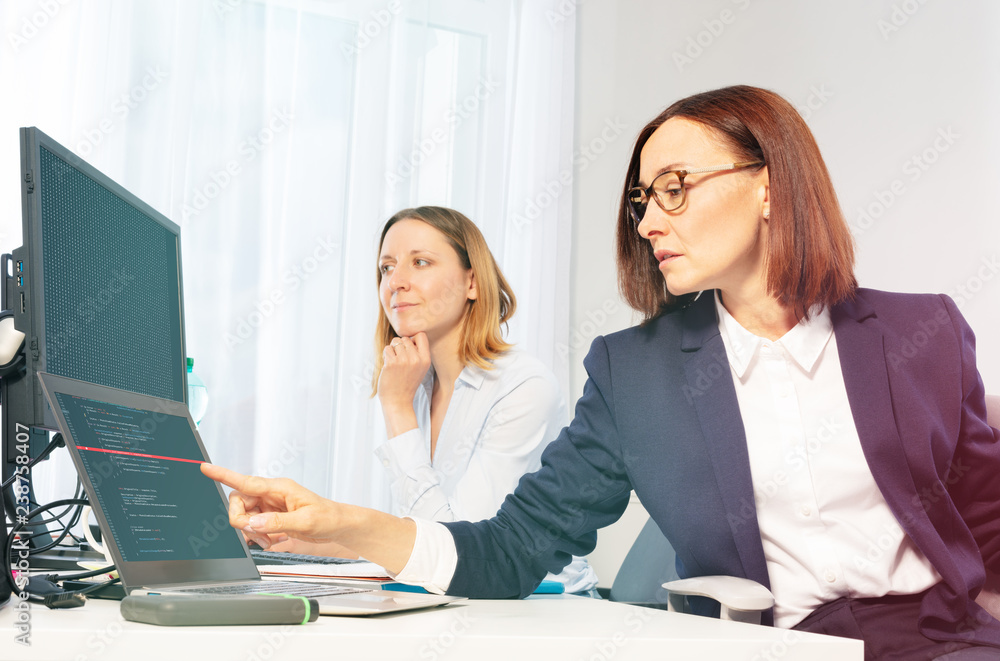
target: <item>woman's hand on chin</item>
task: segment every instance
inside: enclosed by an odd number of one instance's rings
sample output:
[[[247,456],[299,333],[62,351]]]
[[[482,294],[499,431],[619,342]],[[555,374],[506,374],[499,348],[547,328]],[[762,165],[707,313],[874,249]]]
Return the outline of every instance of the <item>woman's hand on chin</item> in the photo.
[[[391,438],[418,426],[413,407],[413,399],[431,364],[429,344],[425,333],[420,332],[411,337],[396,337],[383,350],[383,364],[378,383],[378,395],[385,419],[388,436]]]

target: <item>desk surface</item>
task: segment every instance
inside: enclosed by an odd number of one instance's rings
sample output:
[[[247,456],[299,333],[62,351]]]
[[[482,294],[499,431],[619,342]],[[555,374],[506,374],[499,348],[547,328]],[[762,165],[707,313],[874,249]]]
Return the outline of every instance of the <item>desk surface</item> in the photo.
[[[0,611],[0,659],[88,661],[92,659],[164,659],[190,661],[205,658],[247,660],[328,658],[349,659],[458,659],[527,661],[540,658],[599,661],[652,658],[839,661],[862,660],[861,642],[654,610],[586,598],[560,596],[498,601],[472,600],[428,610],[370,618],[322,617],[318,622],[297,626],[239,627],[162,627],[121,620],[118,601],[90,600],[84,608],[54,611],[34,604],[30,611],[30,648],[15,642],[13,603]]]

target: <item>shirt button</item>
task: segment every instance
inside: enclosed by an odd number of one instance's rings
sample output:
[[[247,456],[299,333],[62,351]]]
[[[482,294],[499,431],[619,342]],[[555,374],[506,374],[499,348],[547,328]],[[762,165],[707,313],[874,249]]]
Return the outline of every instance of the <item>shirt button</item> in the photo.
[[[811,514],[811,508],[807,506],[802,506],[801,511],[800,509],[801,513],[804,517],[809,517]]]
[[[831,571],[826,573],[824,577],[825,579],[828,583],[832,583],[836,582],[837,578],[834,572]]]
[[[390,461],[387,459],[383,459],[382,461],[383,465],[387,467],[390,465]]]

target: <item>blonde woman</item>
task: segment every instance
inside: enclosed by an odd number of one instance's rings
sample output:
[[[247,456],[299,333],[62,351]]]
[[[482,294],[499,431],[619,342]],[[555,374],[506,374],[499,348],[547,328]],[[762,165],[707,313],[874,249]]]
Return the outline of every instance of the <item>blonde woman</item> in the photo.
[[[379,397],[389,440],[375,451],[390,475],[394,514],[438,521],[482,520],[493,516],[524,474],[539,469],[542,450],[559,434],[567,413],[554,376],[539,360],[515,350],[503,339],[502,327],[514,313],[517,301],[477,226],[461,213],[440,206],[401,210],[386,222],[379,245],[377,281],[381,304],[375,341],[377,359],[372,392]],[[596,586],[596,576],[585,560],[576,557],[555,579],[569,592],[589,591]]]

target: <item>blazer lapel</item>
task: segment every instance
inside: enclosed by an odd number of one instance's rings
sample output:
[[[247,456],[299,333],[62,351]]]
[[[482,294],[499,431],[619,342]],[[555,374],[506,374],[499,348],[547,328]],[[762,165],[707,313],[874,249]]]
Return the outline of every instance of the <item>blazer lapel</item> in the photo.
[[[864,454],[877,484],[890,507],[908,533],[912,533],[906,524],[913,521],[913,503],[917,493],[910,470],[899,470],[900,466],[908,465],[907,457],[896,425],[882,333],[875,323],[863,323],[866,319],[875,317],[875,311],[860,297],[850,302],[835,306],[830,309],[847,395]]]
[[[769,579],[758,526],[745,432],[725,348],[719,331],[713,292],[707,291],[684,312],[682,347],[686,359],[684,366],[687,384],[685,389],[697,413],[714,471],[746,577],[769,587]]]

